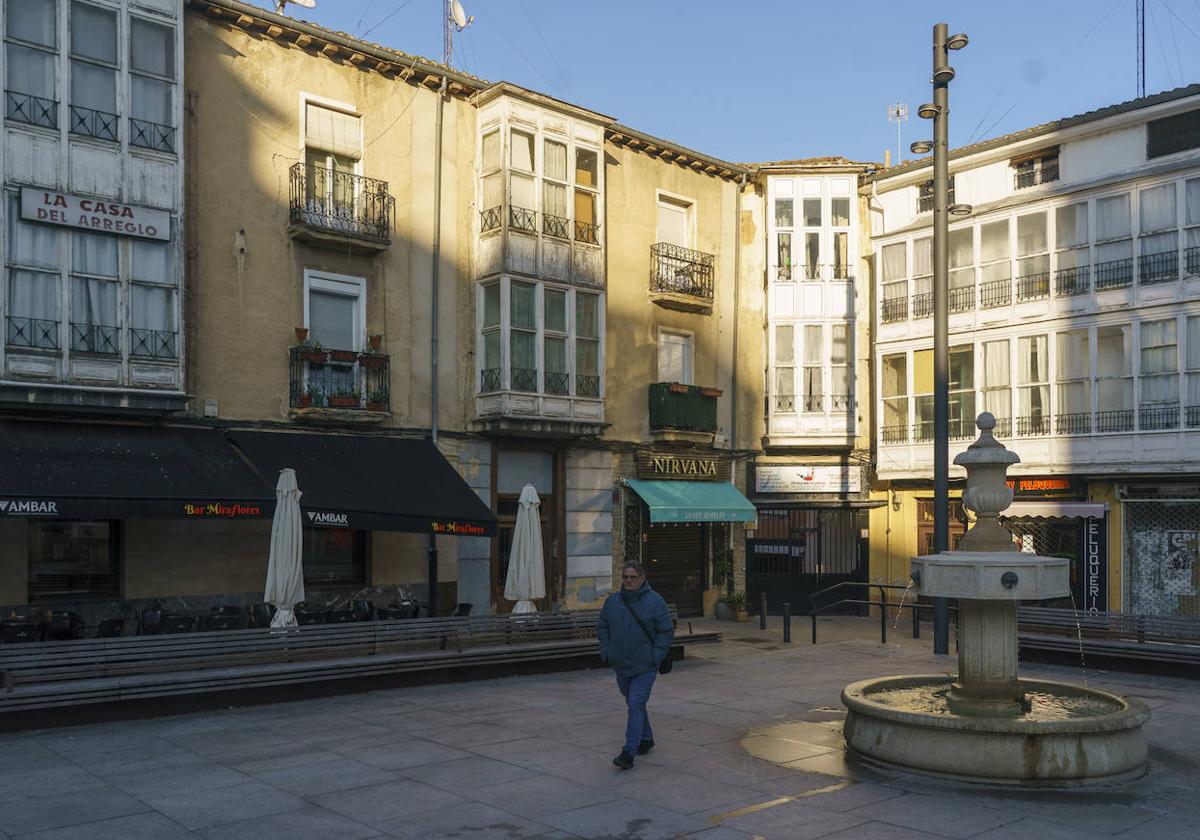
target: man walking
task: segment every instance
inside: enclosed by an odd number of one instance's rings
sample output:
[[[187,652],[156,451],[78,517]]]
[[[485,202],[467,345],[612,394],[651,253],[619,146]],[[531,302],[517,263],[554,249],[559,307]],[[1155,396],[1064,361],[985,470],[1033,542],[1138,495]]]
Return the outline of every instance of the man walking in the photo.
[[[646,707],[660,665],[669,652],[674,632],[668,609],[664,599],[650,587],[640,564],[631,561],[624,564],[621,571],[622,588],[608,597],[598,619],[597,632],[602,660],[614,669],[619,689],[627,704],[627,721],[623,750],[612,762],[624,771],[634,765],[634,755],[645,755],[655,746]]]

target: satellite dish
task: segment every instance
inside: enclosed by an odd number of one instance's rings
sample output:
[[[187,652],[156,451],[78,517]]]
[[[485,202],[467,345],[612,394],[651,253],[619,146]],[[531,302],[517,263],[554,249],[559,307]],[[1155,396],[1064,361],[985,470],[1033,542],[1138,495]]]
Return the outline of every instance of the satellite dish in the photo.
[[[454,23],[458,30],[461,31],[468,27],[474,20],[473,16],[467,17],[464,9],[459,0],[451,0],[451,16]]]
[[[286,3],[290,3],[307,8],[314,8],[316,4],[314,0],[276,0],[275,9],[278,14],[285,14]]]

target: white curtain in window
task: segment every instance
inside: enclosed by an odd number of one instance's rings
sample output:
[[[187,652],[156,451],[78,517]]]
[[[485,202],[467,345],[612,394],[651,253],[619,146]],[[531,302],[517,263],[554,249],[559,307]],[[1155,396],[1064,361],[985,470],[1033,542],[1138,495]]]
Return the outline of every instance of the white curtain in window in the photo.
[[[155,283],[175,284],[175,278],[170,259],[170,246],[166,243],[143,240],[132,240],[132,279]]]
[[[906,246],[904,242],[884,246],[881,250],[882,277],[884,282],[893,281],[903,279],[907,276],[906,255]]]
[[[133,328],[174,332],[173,290],[165,287],[145,286],[135,283],[131,288],[132,302],[131,310]],[[350,348],[349,344],[326,343],[324,339],[320,339],[325,346]],[[310,296],[310,316],[312,311],[311,294]]]
[[[850,334],[848,324],[833,324],[831,330],[831,363],[835,365],[847,365],[850,355]]]
[[[932,238],[926,238],[913,241],[913,276],[918,277],[932,274]]]
[[[533,138],[530,134],[513,129],[510,135],[510,166],[515,169],[532,172],[534,168],[533,164],[534,154]]]
[[[984,365],[983,374],[983,388],[1006,388],[1010,385],[1009,366],[1009,341],[994,341],[984,343],[983,348]]]
[[[142,71],[169,78],[174,78],[174,33],[171,28],[134,17],[130,17],[130,59],[132,69]]]
[[[981,225],[980,262],[986,262],[1008,258],[1010,253],[1009,244],[1009,224],[1007,220]],[[958,253],[951,261],[951,266],[961,266],[970,264],[970,228],[951,234],[952,247],[958,247]],[[955,243],[955,235],[959,237]]]
[[[55,0],[7,0],[6,30],[9,37],[53,47],[57,44]]]
[[[482,142],[482,165],[484,173],[500,168],[501,164],[500,153],[500,135],[498,131],[492,131],[484,136]]]
[[[564,373],[568,372],[566,358],[566,339],[547,337],[544,341],[544,348],[545,370],[550,373]]]
[[[504,204],[503,193],[503,174],[496,172],[483,178],[483,209],[486,210],[500,207]]]
[[[674,202],[659,200],[657,207],[657,220],[659,241],[665,243],[686,247],[690,247],[690,242],[688,218],[688,207]]]
[[[1177,371],[1176,342],[1176,323],[1174,319],[1141,323],[1141,373],[1148,374]]]
[[[1048,381],[1048,373],[1047,336],[1020,337],[1018,346],[1019,368],[1018,376],[1020,384],[1027,384]]]
[[[1096,245],[1096,257],[1097,263],[1103,263],[1116,261],[1126,259],[1130,259],[1132,254],[1132,242],[1128,239],[1120,241]]]
[[[792,365],[795,359],[794,346],[794,327],[790,325],[777,325],[775,332],[775,362],[779,365]]]
[[[118,276],[118,241],[116,237],[97,234],[76,232],[72,237],[72,270],[78,273],[114,277]]]
[[[543,213],[563,219],[568,219],[567,189],[564,185],[548,182],[543,182]]]
[[[1176,188],[1174,182],[1139,191],[1140,229],[1142,234],[1176,227],[1177,222],[1176,209]]]
[[[1039,254],[1047,250],[1047,216],[1045,212],[1040,212],[1019,217],[1017,221],[1017,256],[1024,256]]]
[[[361,157],[361,140],[360,117],[308,103],[305,114],[305,142],[306,146],[356,160]]]
[[[358,301],[357,296],[341,294],[323,290],[313,289],[309,291],[309,321],[310,337],[327,348],[350,350],[358,350],[358,343],[355,339],[357,331],[356,317]],[[135,327],[151,325],[134,323]],[[158,329],[163,327],[152,327]]]
[[[567,150],[565,144],[547,140],[544,145],[544,176],[565,182],[567,176]]]
[[[73,54],[92,58],[111,64],[117,64],[117,25],[116,12],[85,3],[73,2],[71,8],[71,50]]]
[[[15,93],[27,94],[51,100],[55,99],[55,55],[38,50],[32,49],[10,42],[6,45],[7,53],[7,87]]]
[[[1089,238],[1087,217],[1088,207],[1087,202],[1064,206],[1056,209],[1056,240],[1058,248],[1068,248],[1086,244]]]
[[[883,357],[882,392],[884,397],[903,396],[907,394],[907,361],[904,354]]]
[[[803,335],[804,340],[803,353],[804,364],[821,364],[824,357],[822,327],[815,325],[804,326]]]
[[[1131,372],[1131,350],[1132,328],[1130,324],[1100,327],[1097,331],[1097,376],[1102,377],[1128,376]]]
[[[528,210],[536,210],[536,203],[535,182],[533,178],[513,173],[510,180],[511,200],[511,206]]]
[[[970,227],[950,231],[948,247],[949,255],[949,265],[953,268],[969,266],[973,264],[973,231]]]
[[[130,78],[131,94],[131,114],[133,118],[167,126],[173,125],[172,104],[173,84],[161,80],[132,74]]]
[[[71,321],[76,324],[114,327],[120,325],[117,316],[118,308],[119,282],[77,276],[72,278],[71,299]]]
[[[1200,224],[1200,178],[1189,179],[1185,183],[1185,223],[1189,225],[1196,224]]]
[[[71,91],[70,104],[111,114],[116,111],[116,72],[112,69],[80,61],[71,61]]]
[[[777,367],[775,373],[775,395],[780,396],[795,396],[795,369],[792,367]]]
[[[1178,234],[1174,231],[1164,233],[1142,236],[1139,242],[1140,254],[1144,256],[1166,253],[1174,253],[1178,246]]]
[[[484,328],[500,325],[501,313],[501,305],[500,284],[497,282],[484,286]]]
[[[9,244],[9,263],[18,265],[54,269],[58,264],[58,231],[50,226],[27,223],[20,220],[17,202],[14,194],[13,200],[9,204],[8,212]]]
[[[1059,332],[1057,336],[1057,379],[1062,380],[1087,379],[1090,374],[1089,341],[1087,329],[1080,330]]]
[[[1130,236],[1129,194],[1122,194],[1099,199],[1096,203],[1096,240],[1100,241]]]
[[[777,234],[777,259],[776,263],[778,267],[791,268],[793,264],[792,251],[792,233],[782,232]],[[790,280],[790,275],[785,276]],[[783,276],[778,279],[785,279]]]
[[[576,320],[576,334],[581,337],[594,338],[599,338],[599,295],[575,292]]]
[[[576,374],[584,376],[598,376],[599,366],[599,340],[585,340],[577,338],[575,343],[576,365]]]
[[[1187,406],[1200,406],[1200,316],[1188,316],[1186,324],[1186,366],[1189,371],[1196,371],[1187,375],[1186,391]]]
[[[516,330],[511,331],[511,365],[514,370],[532,370],[536,369],[535,348],[535,333]]]
[[[499,369],[501,366],[501,335],[499,331],[484,335],[484,369],[491,370]]]
[[[9,269],[9,292],[8,305],[10,313],[15,317],[57,320],[59,308],[59,290],[57,274]]]
[[[566,292],[561,290],[545,289],[543,294],[544,300],[544,329],[553,332],[566,332]]]
[[[535,286],[529,284],[513,282],[510,288],[510,323],[515,328],[532,329],[536,328]]]

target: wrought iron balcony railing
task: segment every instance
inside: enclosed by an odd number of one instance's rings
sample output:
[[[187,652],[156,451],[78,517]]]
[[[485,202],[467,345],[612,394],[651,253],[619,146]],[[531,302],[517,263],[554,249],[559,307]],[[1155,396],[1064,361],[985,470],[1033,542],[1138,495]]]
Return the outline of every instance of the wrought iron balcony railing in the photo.
[[[926,442],[934,440],[934,424],[932,420],[915,423],[913,427],[912,432],[912,440],[915,442]]]
[[[1094,285],[1096,290],[1119,288],[1131,286],[1133,281],[1132,261],[1131,257],[1117,260],[1095,264]]]
[[[1004,438],[1008,438],[1012,437],[1012,419],[1008,417],[995,417],[995,427],[993,431],[994,436]]]
[[[1049,435],[1051,431],[1051,424],[1049,415],[1038,415],[1024,416],[1016,418],[1017,422],[1017,436],[1042,436]]]
[[[525,368],[513,367],[510,371],[510,386],[512,391],[533,392],[537,392],[537,370],[533,368]]]
[[[805,413],[824,413],[824,399],[822,395],[816,394],[807,394],[802,396],[802,408]]]
[[[129,122],[130,130],[130,145],[162,152],[174,153],[176,129],[172,126],[164,125],[148,121],[130,118]]]
[[[481,227],[481,232],[485,232],[502,227],[502,218],[503,206],[497,206],[480,211]]]
[[[570,220],[565,218],[543,213],[542,216],[542,232],[546,235],[554,238],[567,240],[570,239]]]
[[[58,102],[54,100],[14,91],[5,90],[5,117],[10,120],[48,128],[58,128]]]
[[[789,394],[776,394],[774,397],[774,411],[781,413],[795,413],[796,403],[795,395]]]
[[[1028,301],[1048,298],[1050,294],[1050,275],[1048,271],[1017,277],[1017,295],[1019,301]]]
[[[908,440],[908,425],[894,425],[881,427],[881,439],[884,444],[895,444],[906,443]]]
[[[1185,266],[1185,271],[1188,276],[1193,275],[1200,274],[1200,246],[1187,247],[1184,252]]]
[[[173,331],[139,328],[130,328],[130,355],[158,359],[172,359],[177,358],[177,334]]]
[[[1178,261],[1178,252],[1173,251],[1140,255],[1138,263],[1139,284],[1155,284],[1175,281],[1179,278]]]
[[[1098,411],[1095,416],[1095,431],[1099,433],[1114,432],[1128,432],[1134,429],[1134,412],[1130,410],[1109,410],[1107,411]]]
[[[487,368],[481,370],[481,376],[480,393],[489,393],[501,391],[503,387],[502,380],[502,368]]]
[[[1092,426],[1092,417],[1090,411],[1080,413],[1068,413],[1055,415],[1055,433],[1061,435],[1069,435],[1090,434]]]
[[[72,351],[116,355],[120,355],[120,330],[119,326],[77,323],[71,322],[70,327],[70,346]]]
[[[650,291],[685,295],[709,301],[713,300],[714,259],[713,255],[662,242],[651,245],[651,264]]]
[[[711,389],[676,383],[654,383],[649,386],[649,425],[651,430],[670,430],[700,432],[715,432],[717,427],[717,397]]]
[[[356,236],[389,243],[395,201],[389,192],[388,182],[349,173],[334,171],[325,167],[296,162],[290,169],[290,222],[317,229]]]
[[[575,240],[581,242],[595,245],[599,245],[599,225],[585,222],[575,221]]]
[[[1060,268],[1055,274],[1055,294],[1059,296],[1072,296],[1089,293],[1090,289],[1089,283],[1090,277],[1090,266],[1077,266],[1068,268]]]
[[[576,397],[600,398],[600,375],[576,374]]]
[[[1178,428],[1180,424],[1180,407],[1178,403],[1163,403],[1165,404],[1149,405],[1140,407],[1138,413],[1138,422],[1140,430],[1161,430]]]
[[[974,285],[952,288],[948,289],[948,311],[952,313],[962,312],[972,310],[975,305],[975,289]]]
[[[328,408],[352,411],[388,411],[390,406],[390,356],[381,353],[331,350],[303,345],[289,348],[289,384],[290,406],[294,408]]]
[[[570,377],[569,373],[546,371],[543,375],[543,387],[544,393],[554,395],[568,395],[570,385],[569,381]]]
[[[1021,189],[1059,180],[1059,168],[1057,160],[1052,161],[1044,161],[1039,168],[1019,169],[1014,176],[1015,189]]]
[[[1012,282],[1008,279],[991,281],[980,284],[980,309],[987,309],[1010,305],[1012,300]]]
[[[792,282],[794,279],[794,267],[790,265],[781,265],[776,267],[775,272],[775,277],[778,282]]]
[[[59,322],[56,320],[8,315],[6,319],[6,344],[10,346],[43,349],[59,349]]]
[[[833,394],[830,396],[831,412],[840,414],[849,412],[853,404],[853,396],[849,394]]]
[[[102,111],[79,106],[71,105],[69,109],[70,113],[70,132],[76,134],[114,142],[118,142],[119,124],[119,119],[117,115]]]
[[[882,302],[882,309],[881,318],[884,323],[889,323],[903,321],[907,319],[908,315],[908,300],[905,296],[900,298],[884,299]]]
[[[512,205],[508,206],[509,225],[510,229],[532,233],[537,233],[537,215],[536,211]]]
[[[1200,406],[1186,406],[1185,411],[1185,423],[1188,428],[1195,428],[1200,427]]]
[[[932,316],[934,307],[933,302],[933,294],[930,292],[914,294],[912,298],[912,317],[915,319],[927,318]]]

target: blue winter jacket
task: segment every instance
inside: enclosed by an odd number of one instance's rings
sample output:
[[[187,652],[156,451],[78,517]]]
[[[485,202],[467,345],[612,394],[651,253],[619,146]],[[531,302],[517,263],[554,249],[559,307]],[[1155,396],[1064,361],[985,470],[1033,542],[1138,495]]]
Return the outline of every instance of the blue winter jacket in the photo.
[[[631,591],[620,590],[611,594],[604,603],[598,619],[597,632],[602,660],[611,666],[620,676],[633,677],[657,669],[669,650],[674,634],[669,612],[665,600],[650,587],[647,581],[639,589]],[[653,644],[622,602],[627,602],[653,637]]]

